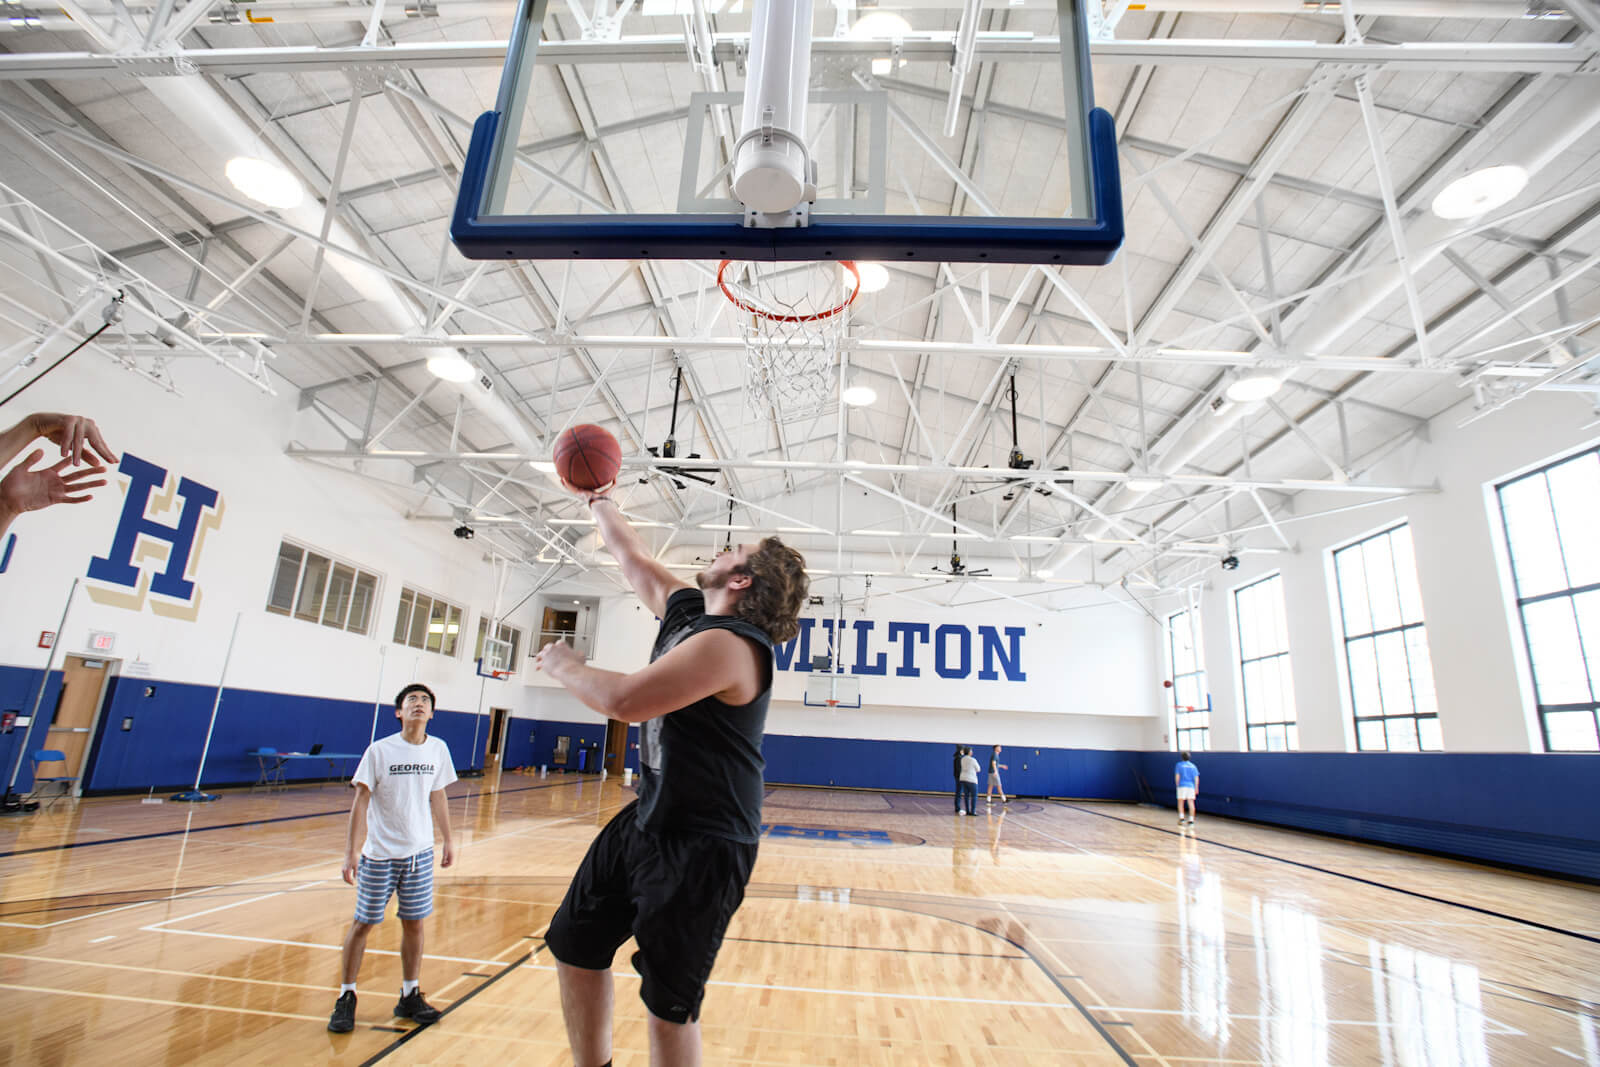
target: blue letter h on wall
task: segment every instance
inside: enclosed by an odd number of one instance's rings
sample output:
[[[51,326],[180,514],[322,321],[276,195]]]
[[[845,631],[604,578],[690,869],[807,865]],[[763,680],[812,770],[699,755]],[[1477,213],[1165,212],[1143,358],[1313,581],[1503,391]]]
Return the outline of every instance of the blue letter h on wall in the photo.
[[[165,486],[168,471],[124,451],[118,471],[129,477],[130,481],[111,549],[106,556],[92,558],[88,571],[90,578],[131,588],[138,587],[140,569],[132,560],[140,536],[166,542],[171,546],[164,570],[152,579],[150,593],[186,601],[193,597],[194,584],[184,578],[203,511],[216,505],[218,494],[215,490],[185,478],[180,479],[177,491],[184,501],[177,527],[170,527],[145,517],[150,495]]]

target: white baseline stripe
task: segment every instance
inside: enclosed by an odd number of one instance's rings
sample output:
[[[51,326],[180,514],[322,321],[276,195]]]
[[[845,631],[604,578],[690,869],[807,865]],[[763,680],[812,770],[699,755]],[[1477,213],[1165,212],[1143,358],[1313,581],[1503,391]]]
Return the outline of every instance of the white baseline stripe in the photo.
[[[142,929],[165,934],[204,937],[253,943],[280,945],[340,952],[343,945],[328,945],[299,941],[168,928],[143,927]],[[423,959],[491,966],[502,966],[504,961],[426,954]],[[365,953],[394,956],[400,956],[399,952],[368,947]]]
[[[45,987],[28,986],[0,983],[0,989],[90,998],[159,1006],[184,1008],[287,1019],[295,1019],[316,1022],[324,1022],[323,1016],[311,1016],[275,1011],[261,1010],[111,994]]]

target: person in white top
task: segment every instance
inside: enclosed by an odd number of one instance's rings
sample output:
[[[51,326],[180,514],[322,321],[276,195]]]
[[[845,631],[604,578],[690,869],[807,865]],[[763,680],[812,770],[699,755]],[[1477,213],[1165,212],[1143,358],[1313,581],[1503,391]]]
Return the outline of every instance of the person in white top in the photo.
[[[327,1030],[345,1034],[354,1028],[357,979],[370,929],[383,920],[389,897],[399,895],[398,914],[402,927],[401,956],[403,981],[400,998],[393,1015],[425,1024],[436,1021],[441,1013],[426,1002],[419,987],[423,942],[422,920],[432,912],[433,843],[435,826],[442,842],[441,867],[453,866],[454,848],[444,789],[457,780],[449,750],[442,740],[426,735],[436,702],[433,692],[423,684],[410,684],[400,691],[395,702],[401,732],[376,740],[367,748],[352,779],[357,794],[352,807],[342,877],[359,888],[356,912],[343,944],[341,989]]]
[[[960,780],[961,795],[965,803],[965,811],[957,813],[972,816],[976,815],[975,809],[979,764],[972,756],[970,748],[966,748],[961,761]]]

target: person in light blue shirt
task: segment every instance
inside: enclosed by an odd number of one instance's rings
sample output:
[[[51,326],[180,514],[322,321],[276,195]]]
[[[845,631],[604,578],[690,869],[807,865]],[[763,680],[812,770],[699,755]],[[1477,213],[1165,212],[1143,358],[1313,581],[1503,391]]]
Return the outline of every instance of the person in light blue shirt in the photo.
[[[1174,774],[1180,825],[1185,824],[1184,806],[1186,801],[1188,806],[1187,823],[1192,826],[1195,820],[1195,800],[1198,790],[1199,772],[1197,767],[1190,759],[1190,753],[1186,751],[1180,753],[1180,761],[1175,766]]]

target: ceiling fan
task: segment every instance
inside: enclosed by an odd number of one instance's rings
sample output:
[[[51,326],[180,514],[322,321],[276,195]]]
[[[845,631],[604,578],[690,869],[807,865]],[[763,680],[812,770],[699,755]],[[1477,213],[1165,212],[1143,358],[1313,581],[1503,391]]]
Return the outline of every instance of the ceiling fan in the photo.
[[[681,388],[682,367],[678,367],[674,376],[674,391],[672,409],[668,435],[660,446],[647,446],[647,451],[654,457],[668,459],[676,458],[677,443],[675,439],[676,424]],[[686,487],[680,479],[688,479],[711,485],[715,485],[715,479],[701,474],[693,473],[677,467],[661,467],[659,471],[672,477],[674,485],[680,490]],[[700,454],[691,452],[685,459],[701,459]],[[641,483],[649,480],[647,476],[640,479]]]
[[[947,573],[954,577],[976,577],[985,576],[990,573],[988,568],[967,569],[959,553],[959,545],[955,535],[958,533],[956,505],[953,501],[950,506],[952,525],[952,551],[948,563],[948,572],[942,569],[936,564],[931,566],[931,570],[941,573]]]

